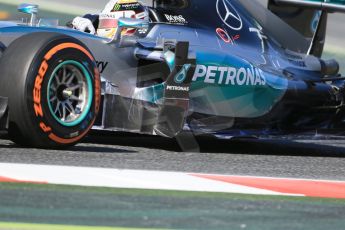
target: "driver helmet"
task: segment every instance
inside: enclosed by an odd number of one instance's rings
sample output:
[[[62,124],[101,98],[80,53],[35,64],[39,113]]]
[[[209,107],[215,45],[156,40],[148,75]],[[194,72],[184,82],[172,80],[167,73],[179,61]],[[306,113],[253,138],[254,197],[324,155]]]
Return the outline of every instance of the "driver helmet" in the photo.
[[[118,19],[122,17],[148,20],[148,13],[146,7],[136,0],[111,0],[105,7],[99,16],[99,24],[97,32],[98,36],[109,38],[113,38],[118,30]],[[131,28],[127,28],[122,31],[122,35],[132,35],[136,33],[136,29]]]

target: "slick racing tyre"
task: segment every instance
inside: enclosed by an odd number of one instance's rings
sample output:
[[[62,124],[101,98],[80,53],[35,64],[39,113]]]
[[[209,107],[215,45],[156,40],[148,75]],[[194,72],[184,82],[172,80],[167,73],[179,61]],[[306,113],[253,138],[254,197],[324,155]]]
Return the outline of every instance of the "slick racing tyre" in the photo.
[[[56,33],[32,33],[19,38],[12,43],[5,51],[0,61],[0,93],[9,98],[9,137],[18,144],[28,146],[42,148],[64,148],[78,143],[88,132],[92,126],[98,113],[100,102],[100,76],[94,58],[86,46],[76,39]]]

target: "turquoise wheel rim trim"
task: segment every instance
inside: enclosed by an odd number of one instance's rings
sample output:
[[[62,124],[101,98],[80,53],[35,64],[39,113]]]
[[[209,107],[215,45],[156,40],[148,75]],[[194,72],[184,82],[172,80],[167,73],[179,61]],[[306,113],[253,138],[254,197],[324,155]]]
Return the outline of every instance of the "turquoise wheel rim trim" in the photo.
[[[86,67],[77,61],[68,60],[59,64],[54,70],[48,82],[47,99],[49,109],[51,114],[56,121],[62,125],[68,127],[72,127],[81,123],[88,115],[92,105],[93,95],[92,79],[90,74]]]

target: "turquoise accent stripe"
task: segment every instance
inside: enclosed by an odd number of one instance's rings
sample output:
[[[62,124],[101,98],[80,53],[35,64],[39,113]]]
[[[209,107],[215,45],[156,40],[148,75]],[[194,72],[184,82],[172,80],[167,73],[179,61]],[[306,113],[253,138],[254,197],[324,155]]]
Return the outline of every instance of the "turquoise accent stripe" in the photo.
[[[173,70],[175,66],[175,53],[172,52],[172,51],[168,51],[164,53],[164,58],[170,69],[170,71],[174,71]]]
[[[160,100],[163,98],[164,94],[165,84],[163,83],[149,87],[143,88],[137,88],[133,96],[134,101],[135,100],[139,100],[148,102],[156,104],[159,104],[159,100]]]
[[[193,81],[191,89],[191,102],[192,100],[194,110],[201,113],[214,114],[222,116],[249,118],[253,118],[262,116],[270,112],[274,105],[279,102],[284,95],[288,87],[288,81],[285,77],[278,74],[270,73],[259,68],[239,57],[230,55],[226,53],[209,51],[211,52],[197,52],[197,64],[209,67],[232,67],[238,71],[241,68],[253,70],[257,69],[265,80],[265,84],[259,84],[255,85],[249,84],[236,85],[230,84],[225,84],[225,81],[220,81],[220,71],[215,71],[215,84],[205,83],[206,76],[203,76]]]

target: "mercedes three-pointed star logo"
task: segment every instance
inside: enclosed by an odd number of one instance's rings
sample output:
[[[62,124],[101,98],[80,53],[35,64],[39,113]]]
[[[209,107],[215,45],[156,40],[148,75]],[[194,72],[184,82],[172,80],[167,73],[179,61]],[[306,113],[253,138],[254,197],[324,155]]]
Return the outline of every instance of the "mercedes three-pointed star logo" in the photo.
[[[216,6],[217,12],[221,20],[230,28],[234,30],[241,30],[243,25],[242,19],[234,7],[232,6],[231,1],[232,0],[217,0]]]

